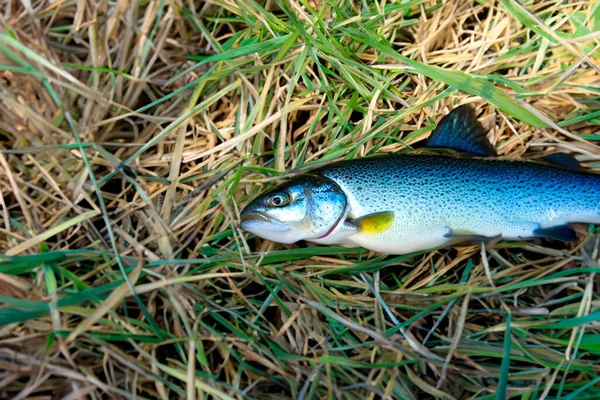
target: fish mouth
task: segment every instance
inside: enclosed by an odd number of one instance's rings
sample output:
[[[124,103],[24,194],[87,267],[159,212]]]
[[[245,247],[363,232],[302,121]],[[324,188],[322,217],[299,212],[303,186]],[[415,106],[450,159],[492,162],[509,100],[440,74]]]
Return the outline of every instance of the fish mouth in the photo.
[[[254,222],[262,222],[266,223],[271,222],[267,217],[259,213],[254,212],[256,213],[245,214],[241,215],[241,220],[240,218],[241,223]]]
[[[249,232],[260,235],[260,232],[270,231],[268,232],[283,232],[291,230],[288,226],[258,211],[254,211],[246,213],[242,213],[240,220],[240,224],[241,228]]]

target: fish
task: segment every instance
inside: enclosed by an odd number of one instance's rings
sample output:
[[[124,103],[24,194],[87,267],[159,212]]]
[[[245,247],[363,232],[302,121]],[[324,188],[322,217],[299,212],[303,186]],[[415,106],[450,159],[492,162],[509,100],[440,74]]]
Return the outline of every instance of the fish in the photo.
[[[400,255],[464,244],[486,242],[499,238],[503,240],[524,240],[534,238],[545,238],[568,242],[577,238],[572,223],[600,224],[600,175],[583,168],[570,153],[556,153],[532,159],[515,159],[499,158],[471,105],[462,105],[454,109],[441,119],[427,140],[425,147],[406,154],[386,154],[336,162],[309,170],[285,181],[255,198],[240,212],[240,228],[260,238],[289,245],[302,240],[317,244],[364,248],[376,252]]]

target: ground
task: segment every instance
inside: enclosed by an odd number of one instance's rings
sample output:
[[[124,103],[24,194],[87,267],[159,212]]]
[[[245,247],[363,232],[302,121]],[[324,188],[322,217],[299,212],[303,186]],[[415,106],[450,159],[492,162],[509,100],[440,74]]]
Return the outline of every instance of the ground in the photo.
[[[501,157],[518,158],[559,151],[572,153],[587,168],[600,172],[600,3],[595,1],[441,0],[364,1],[278,0],[21,1],[0,1],[0,252],[0,398],[384,399],[548,398],[593,399],[600,397],[600,326],[595,227],[580,226],[573,244],[547,240],[506,242],[441,249],[398,257],[355,249],[277,244],[252,237],[239,230],[239,211],[251,198],[281,178],[324,162],[386,152],[408,152],[421,147],[438,120],[457,105],[472,103]]]

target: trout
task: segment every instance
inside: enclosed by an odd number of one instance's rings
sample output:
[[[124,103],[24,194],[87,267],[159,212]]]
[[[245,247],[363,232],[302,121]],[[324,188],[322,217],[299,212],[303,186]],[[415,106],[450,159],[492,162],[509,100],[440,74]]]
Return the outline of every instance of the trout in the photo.
[[[241,213],[241,228],[267,240],[288,244],[303,240],[319,244],[358,247],[389,254],[404,254],[469,242],[487,241],[500,237],[505,240],[518,240],[530,238],[547,238],[570,242],[576,237],[570,223],[600,223],[600,176],[587,171],[570,154],[558,153],[533,160],[517,160],[499,159],[473,109],[467,105],[458,107],[442,118],[428,139],[426,147],[408,154],[376,156],[338,162],[303,173],[261,194],[247,205]]]

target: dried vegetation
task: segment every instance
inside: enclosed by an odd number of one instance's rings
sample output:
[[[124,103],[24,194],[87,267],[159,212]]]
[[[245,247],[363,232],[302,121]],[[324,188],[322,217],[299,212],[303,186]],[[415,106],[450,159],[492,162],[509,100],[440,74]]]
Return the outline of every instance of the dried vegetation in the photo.
[[[599,398],[600,315],[594,228],[572,245],[549,241],[496,243],[393,257],[358,250],[297,245],[283,246],[246,236],[238,228],[239,207],[276,179],[322,162],[383,152],[403,152],[422,145],[437,120],[457,104],[474,103],[502,157],[521,157],[559,150],[571,152],[589,168],[599,168],[600,76],[600,3],[593,1],[461,1],[405,0],[396,2],[179,0],[165,1],[0,1],[0,304],[0,398],[161,398],[278,399],[339,398],[353,399],[490,398]]]

